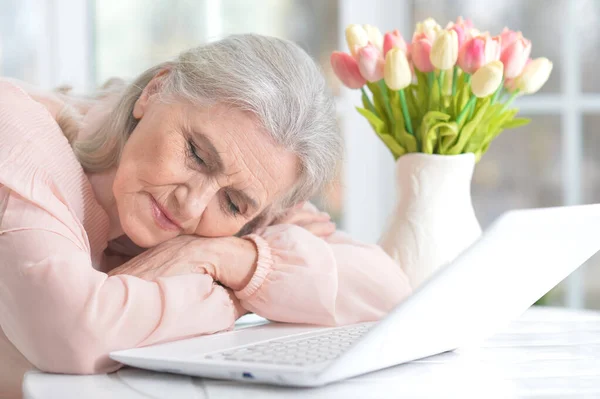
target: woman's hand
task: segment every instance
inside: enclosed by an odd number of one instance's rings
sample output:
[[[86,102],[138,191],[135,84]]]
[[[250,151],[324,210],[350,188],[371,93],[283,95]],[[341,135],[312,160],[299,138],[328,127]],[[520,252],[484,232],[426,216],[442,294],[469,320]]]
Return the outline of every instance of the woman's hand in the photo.
[[[325,238],[336,232],[336,225],[331,220],[330,215],[325,212],[320,212],[315,206],[308,202],[303,202],[290,209],[281,216],[275,219],[271,224],[294,224],[304,228],[319,237]]]
[[[181,235],[149,249],[120,266],[109,271],[107,275],[127,274],[151,281],[159,277],[165,277],[193,273],[200,273],[210,275],[213,279],[234,290],[241,290],[247,285],[255,271],[257,258],[257,249],[251,241],[234,237],[206,238],[189,235]]]
[[[215,276],[215,260],[212,254],[207,254],[201,251],[201,238],[189,235],[182,235],[160,244],[141,253],[120,266],[109,271],[107,275],[127,274],[151,281],[159,277],[165,277],[193,273],[200,273]]]
[[[233,292],[244,288],[250,280],[256,267],[257,252],[253,243],[247,240],[235,238],[205,238],[188,235],[182,235],[160,244],[140,254],[120,266],[109,271],[109,276],[126,274],[152,281],[157,278],[197,273],[208,275],[225,286],[236,312],[237,318],[247,313]]]

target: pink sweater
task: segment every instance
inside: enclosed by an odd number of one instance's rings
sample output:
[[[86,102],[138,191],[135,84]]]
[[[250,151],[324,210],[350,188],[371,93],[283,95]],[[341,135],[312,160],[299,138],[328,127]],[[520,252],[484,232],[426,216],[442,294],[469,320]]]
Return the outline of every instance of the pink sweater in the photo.
[[[0,394],[19,383],[24,371],[33,366],[45,371],[64,373],[101,373],[113,371],[120,366],[106,356],[111,351],[227,330],[235,323],[232,304],[225,290],[207,275],[195,274],[162,278],[150,282],[127,275],[109,276],[98,268],[107,245],[108,217],[94,197],[90,184],[64,136],[49,112],[21,89],[9,82],[0,80],[0,324],[4,334],[0,334]],[[411,292],[407,280],[400,268],[378,246],[361,244],[338,232],[325,241],[296,225],[272,225],[257,235],[251,235],[259,250],[257,269],[248,286],[236,293],[245,308],[271,320],[334,325],[379,319]]]

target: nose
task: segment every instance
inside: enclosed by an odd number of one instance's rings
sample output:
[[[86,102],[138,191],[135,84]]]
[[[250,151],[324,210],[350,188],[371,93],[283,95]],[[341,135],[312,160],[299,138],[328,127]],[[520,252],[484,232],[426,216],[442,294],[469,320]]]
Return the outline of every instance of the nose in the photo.
[[[188,182],[177,186],[174,192],[175,199],[176,199],[180,218],[180,222],[184,227],[194,225],[199,220],[214,196],[217,194],[218,190],[217,184],[206,178],[194,178]]]

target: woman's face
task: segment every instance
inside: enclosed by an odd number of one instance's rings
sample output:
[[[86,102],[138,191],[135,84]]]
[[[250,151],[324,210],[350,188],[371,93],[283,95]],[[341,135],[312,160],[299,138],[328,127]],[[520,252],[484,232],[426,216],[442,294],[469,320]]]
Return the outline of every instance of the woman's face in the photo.
[[[233,235],[271,204],[288,193],[297,179],[298,161],[296,156],[276,145],[259,126],[251,114],[218,104],[208,108],[202,108],[183,102],[174,101],[167,103],[159,101],[156,93],[159,78],[155,78],[146,88],[135,105],[133,115],[140,121],[125,145],[113,185],[113,190],[123,231],[139,246],[150,247],[182,234],[193,234],[207,237],[228,236]]]

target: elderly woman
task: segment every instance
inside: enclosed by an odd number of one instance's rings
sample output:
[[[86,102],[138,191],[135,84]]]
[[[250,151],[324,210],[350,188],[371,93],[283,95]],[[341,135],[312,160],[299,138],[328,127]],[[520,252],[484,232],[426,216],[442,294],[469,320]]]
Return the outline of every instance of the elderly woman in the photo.
[[[255,35],[238,35],[184,52],[175,60],[151,68],[126,87],[108,90],[92,106],[63,95],[53,95],[4,80],[0,81],[0,320],[4,336],[0,336],[0,393],[18,389],[23,373],[31,367],[58,373],[105,373],[120,367],[108,358],[108,352],[232,329],[235,320],[249,311],[276,321],[337,325],[381,318],[411,291],[402,270],[379,247],[359,243],[335,231],[327,216],[302,204],[329,181],[342,150],[333,105],[322,76],[309,56],[289,41]],[[75,111],[86,114],[78,124]]]

